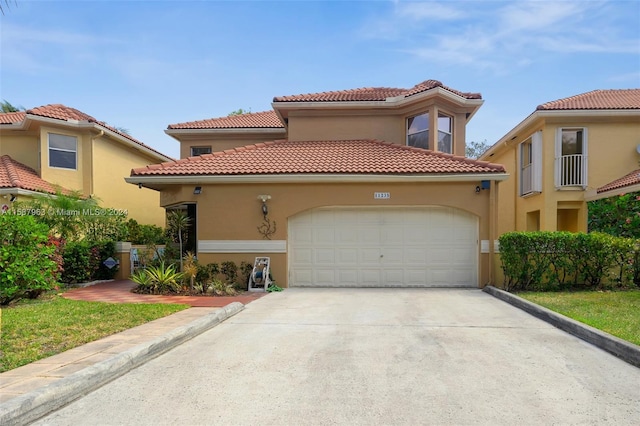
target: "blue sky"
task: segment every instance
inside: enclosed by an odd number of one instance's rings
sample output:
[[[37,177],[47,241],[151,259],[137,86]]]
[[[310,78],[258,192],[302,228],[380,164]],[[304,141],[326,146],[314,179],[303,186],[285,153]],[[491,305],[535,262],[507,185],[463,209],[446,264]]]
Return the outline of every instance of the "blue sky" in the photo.
[[[250,1],[39,1],[9,0],[9,8],[1,0],[6,12],[0,18],[0,98],[27,108],[58,102],[80,110],[110,124],[128,129],[131,135],[170,156],[178,157],[178,142],[163,133],[168,124],[222,116],[239,108],[256,112],[270,109],[273,96],[367,87],[409,87],[428,79],[436,79],[457,90],[482,93],[485,103],[468,125],[467,140],[495,142],[542,103],[596,89],[640,87],[640,1],[452,1],[430,2],[380,1]]]

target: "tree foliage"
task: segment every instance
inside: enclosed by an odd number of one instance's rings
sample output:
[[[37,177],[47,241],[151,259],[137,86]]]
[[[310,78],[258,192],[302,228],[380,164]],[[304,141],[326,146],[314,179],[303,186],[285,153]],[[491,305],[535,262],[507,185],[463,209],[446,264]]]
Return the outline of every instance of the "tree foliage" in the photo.
[[[232,116],[241,115],[249,113],[251,113],[251,110],[246,110],[242,108],[240,108],[236,110],[229,113],[228,116]]]
[[[588,202],[588,228],[589,232],[602,232],[615,236],[640,239],[640,192],[634,192]]]
[[[26,109],[22,106],[16,106],[12,105],[9,101],[3,99],[3,100],[0,104],[0,108],[1,112],[6,113],[23,111]],[[1,7],[1,3],[0,6],[0,10],[2,10]]]
[[[471,141],[466,144],[465,153],[466,157],[474,159],[478,158],[491,147],[491,144],[488,144],[486,139],[482,141]]]

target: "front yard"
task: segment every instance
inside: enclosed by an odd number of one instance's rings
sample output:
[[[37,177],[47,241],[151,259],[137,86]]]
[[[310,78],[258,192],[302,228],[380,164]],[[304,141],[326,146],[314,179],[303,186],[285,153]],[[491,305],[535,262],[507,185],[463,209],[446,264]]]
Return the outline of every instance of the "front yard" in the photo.
[[[518,296],[554,311],[635,344],[640,346],[640,290],[607,292],[595,291],[565,292],[525,292],[517,293]]]
[[[187,305],[164,304],[115,304],[99,302],[71,301],[58,296],[42,296],[45,298],[26,302],[10,308],[0,309],[0,373],[54,355],[84,344],[174,313],[187,308]]]

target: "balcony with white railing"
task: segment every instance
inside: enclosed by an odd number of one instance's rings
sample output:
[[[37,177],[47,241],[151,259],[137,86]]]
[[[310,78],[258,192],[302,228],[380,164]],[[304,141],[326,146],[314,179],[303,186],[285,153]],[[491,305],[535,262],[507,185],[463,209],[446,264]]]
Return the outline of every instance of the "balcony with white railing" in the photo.
[[[587,175],[586,170],[587,165],[586,156],[582,154],[575,154],[571,155],[564,155],[556,158],[556,187],[575,187],[577,186],[585,188],[587,184],[586,179]]]

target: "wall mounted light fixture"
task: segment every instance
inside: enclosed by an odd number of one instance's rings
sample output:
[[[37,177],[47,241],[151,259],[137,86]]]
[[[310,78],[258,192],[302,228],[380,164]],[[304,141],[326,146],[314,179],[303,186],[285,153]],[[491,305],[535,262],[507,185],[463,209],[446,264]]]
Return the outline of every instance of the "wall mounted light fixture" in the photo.
[[[198,195],[202,193],[202,187],[200,186],[196,186],[194,189],[193,193],[194,195]]]
[[[261,211],[266,220],[266,218],[268,214],[268,208],[266,202],[271,199],[271,196],[269,195],[260,195],[256,198],[262,202]]]
[[[13,194],[10,194],[10,202],[15,202],[17,200],[17,196]]]

